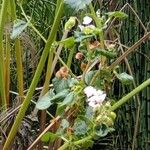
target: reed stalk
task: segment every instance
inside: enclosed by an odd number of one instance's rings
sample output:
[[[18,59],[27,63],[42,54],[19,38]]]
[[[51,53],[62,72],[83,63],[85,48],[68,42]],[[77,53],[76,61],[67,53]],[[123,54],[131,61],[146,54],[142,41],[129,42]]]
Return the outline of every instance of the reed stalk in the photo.
[[[27,93],[25,100],[24,100],[22,105],[12,127],[9,134],[7,139],[4,145],[4,146],[3,150],[5,150],[9,149],[11,143],[12,143],[15,136],[20,125],[22,120],[29,105],[31,100],[36,87],[41,75],[42,71],[43,68],[50,49],[54,39],[57,32],[58,27],[60,23],[62,13],[63,9],[63,1],[61,1],[61,2],[58,9],[57,13],[54,20],[53,25],[50,32],[47,42],[44,49],[39,63],[36,71],[31,84]]]
[[[4,77],[5,77],[4,62],[4,56],[3,41],[3,34],[4,26],[6,18],[7,11],[7,7],[9,3],[9,0],[3,0],[1,7],[0,16],[0,97],[1,105],[5,110],[7,107],[7,103],[6,99],[5,86]]]

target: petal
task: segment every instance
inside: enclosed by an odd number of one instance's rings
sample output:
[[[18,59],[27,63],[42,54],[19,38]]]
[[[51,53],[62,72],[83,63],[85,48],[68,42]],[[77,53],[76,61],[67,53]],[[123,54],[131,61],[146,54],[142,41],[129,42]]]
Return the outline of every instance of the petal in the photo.
[[[94,95],[95,91],[96,93],[96,88],[95,90],[92,86],[89,86],[84,89],[84,93],[85,93],[87,97],[92,97],[90,96]]]
[[[93,102],[89,102],[88,105],[94,108],[96,104]]]
[[[83,24],[86,25],[90,24],[92,22],[92,18],[88,16],[85,16],[83,19]]]
[[[95,97],[96,96],[93,96],[89,98],[86,100],[89,102],[96,102]]]

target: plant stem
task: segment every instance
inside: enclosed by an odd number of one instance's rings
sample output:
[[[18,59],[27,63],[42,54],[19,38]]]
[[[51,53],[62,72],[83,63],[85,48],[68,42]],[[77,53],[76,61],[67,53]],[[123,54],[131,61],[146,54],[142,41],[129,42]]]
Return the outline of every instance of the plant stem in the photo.
[[[89,135],[91,136],[88,136],[80,140],[73,142],[72,144],[76,146],[77,145],[82,145],[84,143],[88,142],[88,140],[91,140],[93,136]],[[65,150],[69,147],[70,143],[69,142],[65,142],[67,143],[63,143],[65,144],[61,146],[58,150]]]
[[[67,61],[67,65],[69,69],[71,66],[73,56],[74,52],[74,48],[76,47],[72,47],[69,52],[68,60]]]
[[[63,0],[60,5],[57,13],[55,17],[54,22],[52,27],[46,44],[44,49],[39,63],[33,79],[28,92],[24,101],[17,116],[11,129],[7,139],[4,145],[4,146],[3,150],[8,150],[10,148],[10,144],[11,144],[15,136],[20,125],[22,120],[29,105],[31,100],[36,87],[40,77],[47,57],[55,36],[56,36],[57,30],[60,23],[62,13],[63,9]]]
[[[5,73],[5,82],[6,94],[7,106],[9,109],[10,105],[9,97],[10,83],[10,51],[11,47],[10,49],[10,42],[9,35],[6,30],[6,49],[5,47],[6,51],[6,57],[5,68],[6,66]]]
[[[19,39],[17,39],[19,38],[15,39],[15,49],[16,59],[17,69],[18,85],[19,96],[20,96],[23,101],[24,92],[23,94],[24,87],[23,89],[23,73],[22,58],[22,49],[21,44]],[[15,2],[16,1],[12,0],[12,2],[10,2],[11,11],[12,19],[15,20],[17,19],[16,12],[16,7]]]
[[[43,38],[43,36],[34,26],[30,21],[25,13],[23,8],[21,4],[20,7],[23,15],[31,28],[38,34],[36,35],[39,35],[42,40],[46,43],[47,41],[46,40],[44,36]]]
[[[5,110],[6,108],[7,103],[6,100],[5,89],[4,74],[4,57],[3,42],[3,32],[5,20],[6,18],[7,8],[9,1],[10,0],[3,0],[1,7],[0,16],[0,97],[2,104],[2,105],[4,108]]]
[[[117,102],[111,107],[111,111],[113,111],[117,109],[123,105],[125,103],[132,97],[139,92],[149,85],[150,85],[150,78],[148,79],[140,85],[137,87],[132,91],[125,96]]]

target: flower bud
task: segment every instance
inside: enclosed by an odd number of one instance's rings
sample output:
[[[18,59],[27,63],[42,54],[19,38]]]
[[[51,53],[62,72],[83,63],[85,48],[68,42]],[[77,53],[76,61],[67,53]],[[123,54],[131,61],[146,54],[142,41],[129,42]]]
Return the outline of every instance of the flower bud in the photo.
[[[79,52],[77,54],[76,52],[75,58],[78,60],[82,60],[83,58],[83,53]]]
[[[90,25],[85,27],[84,26],[83,33],[87,35],[89,34],[93,34],[95,27],[94,25]]]
[[[114,121],[116,117],[116,113],[112,112],[110,112],[109,117],[113,119]]]
[[[83,72],[86,68],[87,64],[83,63],[81,63],[80,67]]]
[[[74,27],[76,22],[76,18],[74,17],[70,17],[69,19],[65,24],[65,30],[69,30],[73,28],[71,27]]]

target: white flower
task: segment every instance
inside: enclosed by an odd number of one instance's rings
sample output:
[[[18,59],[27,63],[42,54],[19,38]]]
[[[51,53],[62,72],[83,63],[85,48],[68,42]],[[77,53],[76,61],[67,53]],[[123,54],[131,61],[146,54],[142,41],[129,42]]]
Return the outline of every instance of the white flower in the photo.
[[[83,24],[86,25],[90,24],[92,22],[92,18],[88,16],[85,16],[83,19]]]
[[[94,102],[89,102],[88,105],[93,108],[95,109],[95,108],[99,106],[99,104],[97,104]]]
[[[101,105],[104,100],[105,100],[106,96],[107,95],[103,92],[105,91],[100,90],[96,90],[94,87],[90,86],[86,87],[84,90],[85,95],[86,93],[88,105],[94,108],[95,108]]]
[[[95,95],[97,91],[96,90],[96,89],[91,86],[89,86],[85,88],[84,91],[84,92],[88,98],[92,96],[93,95]]]

